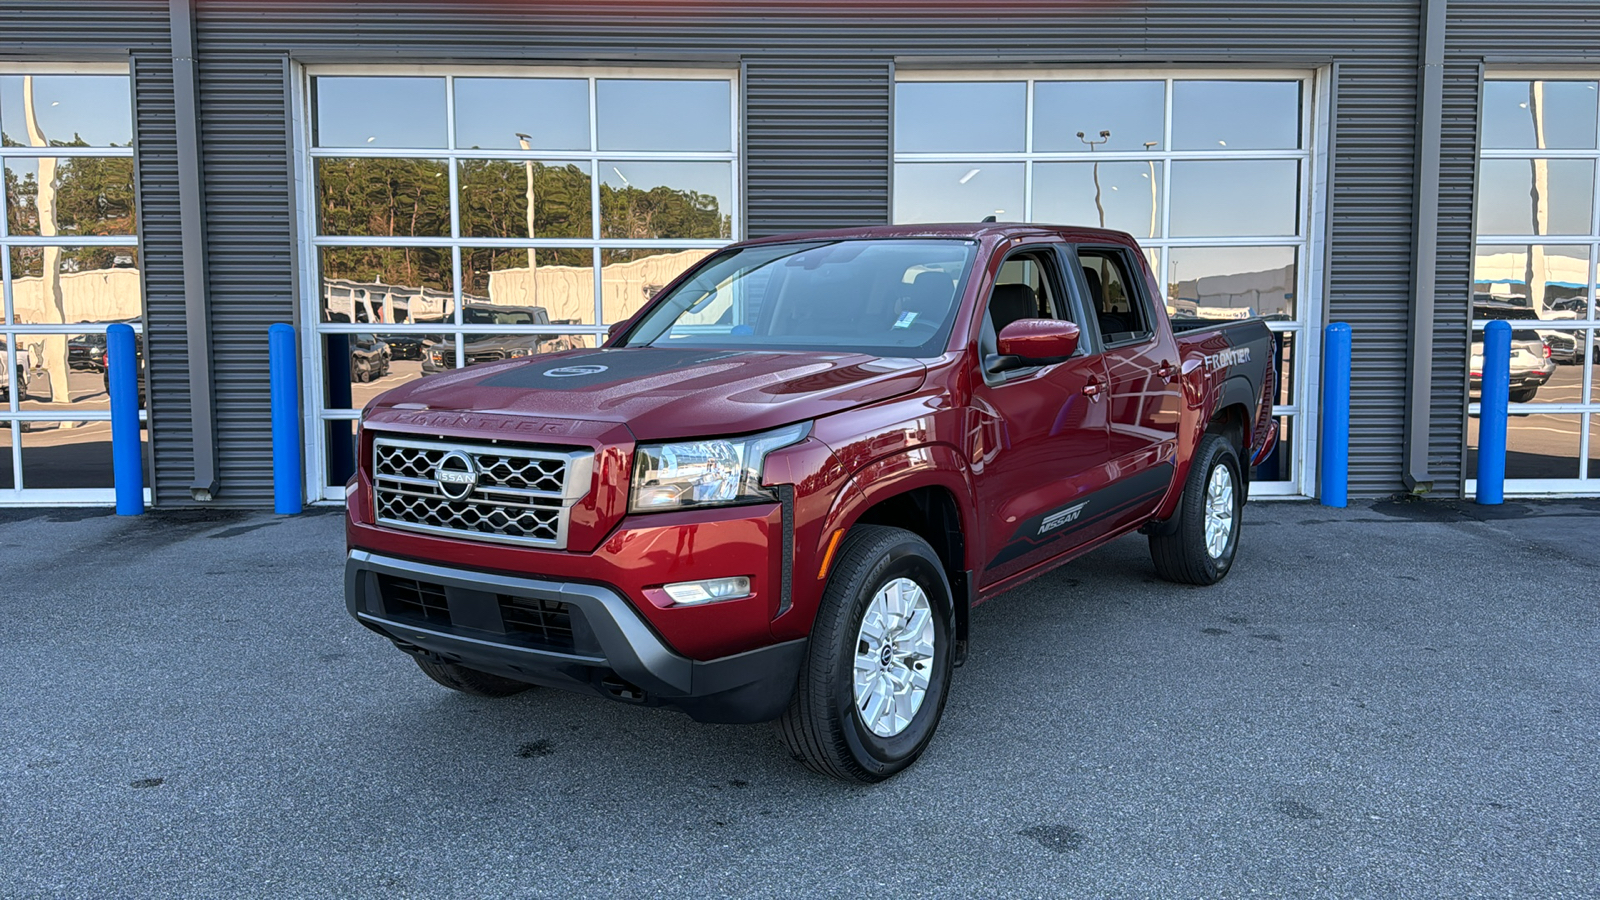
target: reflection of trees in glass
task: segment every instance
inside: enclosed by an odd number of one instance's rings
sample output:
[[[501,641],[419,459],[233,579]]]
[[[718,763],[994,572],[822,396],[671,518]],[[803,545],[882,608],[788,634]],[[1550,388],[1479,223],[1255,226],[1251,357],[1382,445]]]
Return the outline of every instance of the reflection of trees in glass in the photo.
[[[731,216],[721,214],[719,200],[712,195],[660,186],[645,190],[629,185],[620,188],[602,184],[600,190],[602,237],[628,239],[671,238],[696,239],[723,239],[731,236]]]
[[[460,196],[461,234],[465,236],[519,238],[528,237],[527,214],[527,183],[531,169],[535,199],[534,237],[589,239],[592,235],[590,179],[586,171],[576,164],[556,165],[525,161],[469,159],[462,162],[460,172]]]
[[[328,235],[370,236],[448,236],[450,223],[448,172],[444,161],[431,159],[345,159],[323,158],[317,164],[320,233]]]
[[[321,235],[384,237],[394,236],[447,237],[450,233],[450,207],[447,162],[431,159],[322,158],[317,161],[319,229]],[[459,233],[465,237],[526,238],[529,172],[534,182],[536,238],[593,239],[590,176],[581,165],[504,160],[466,159],[460,165]],[[649,188],[600,186],[603,237],[630,239],[670,238],[719,240],[731,237],[731,216],[722,213],[716,196],[662,186]],[[449,250],[431,247],[323,247],[323,278],[451,290],[451,266]],[[471,294],[487,291],[487,272],[528,266],[528,249],[463,249],[463,290]],[[586,249],[538,249],[537,266],[592,267],[592,254]]]
[[[135,202],[132,159],[112,157],[72,157],[57,159],[56,169],[55,217],[59,235],[130,235],[135,233]],[[4,174],[8,202],[6,212],[9,232],[14,235],[40,235],[41,226],[37,202],[39,187],[37,175],[31,171],[19,176],[17,170],[7,167]],[[88,146],[79,140],[65,146]]]

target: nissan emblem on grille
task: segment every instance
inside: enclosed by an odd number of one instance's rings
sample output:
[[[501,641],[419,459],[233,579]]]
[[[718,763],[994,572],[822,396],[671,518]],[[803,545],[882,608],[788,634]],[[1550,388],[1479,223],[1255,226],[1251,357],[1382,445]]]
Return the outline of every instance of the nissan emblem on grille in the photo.
[[[565,549],[570,510],[588,494],[593,476],[593,450],[525,447],[512,444],[459,444],[437,439],[416,439],[380,434],[374,436],[372,468],[376,517],[380,525],[476,540]]]
[[[475,488],[479,480],[480,474],[477,464],[471,456],[459,450],[448,452],[439,462],[433,473],[441,492],[446,496],[456,500],[465,499]]]

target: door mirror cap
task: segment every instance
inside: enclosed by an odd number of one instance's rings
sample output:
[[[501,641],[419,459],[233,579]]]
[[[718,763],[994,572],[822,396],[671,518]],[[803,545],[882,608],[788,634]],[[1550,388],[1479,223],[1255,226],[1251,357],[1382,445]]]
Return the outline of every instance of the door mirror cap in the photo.
[[[997,354],[1002,357],[1014,357],[1029,365],[1045,365],[1061,362],[1071,357],[1078,347],[1081,331],[1075,323],[1052,319],[1029,318],[1014,321],[1003,328],[997,338]]]

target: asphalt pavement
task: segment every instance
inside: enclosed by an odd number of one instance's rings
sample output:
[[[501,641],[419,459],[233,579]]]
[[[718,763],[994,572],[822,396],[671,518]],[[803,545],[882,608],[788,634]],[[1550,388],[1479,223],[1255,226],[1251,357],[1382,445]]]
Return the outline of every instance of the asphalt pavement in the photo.
[[[1142,538],[1127,537],[974,611],[972,658],[957,674],[940,732],[918,765],[883,785],[854,788],[814,776],[792,762],[768,726],[702,726],[681,715],[541,689],[498,702],[457,696],[426,679],[407,658],[348,618],[341,594],[342,530],[338,514],[163,513],[122,520],[98,510],[0,511],[0,897],[1382,897],[1600,897],[1600,501],[1517,503],[1489,512],[1467,504],[1378,502],[1339,511],[1301,503],[1251,504],[1235,570],[1214,588],[1177,587],[1156,580]]]

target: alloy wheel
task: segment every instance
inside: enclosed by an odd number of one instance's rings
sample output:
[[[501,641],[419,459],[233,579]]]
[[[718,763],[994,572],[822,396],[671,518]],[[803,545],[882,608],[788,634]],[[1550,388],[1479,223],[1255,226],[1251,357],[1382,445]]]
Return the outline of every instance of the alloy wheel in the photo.
[[[1212,559],[1221,559],[1227,548],[1233,529],[1236,506],[1234,480],[1227,465],[1218,463],[1213,469],[1208,481],[1204,525],[1207,552]]]
[[[935,633],[932,609],[927,595],[917,583],[904,577],[891,580],[872,597],[863,615],[857,639],[853,678],[855,709],[862,723],[878,737],[892,737],[904,731],[912,722],[927,695],[935,649]]]

